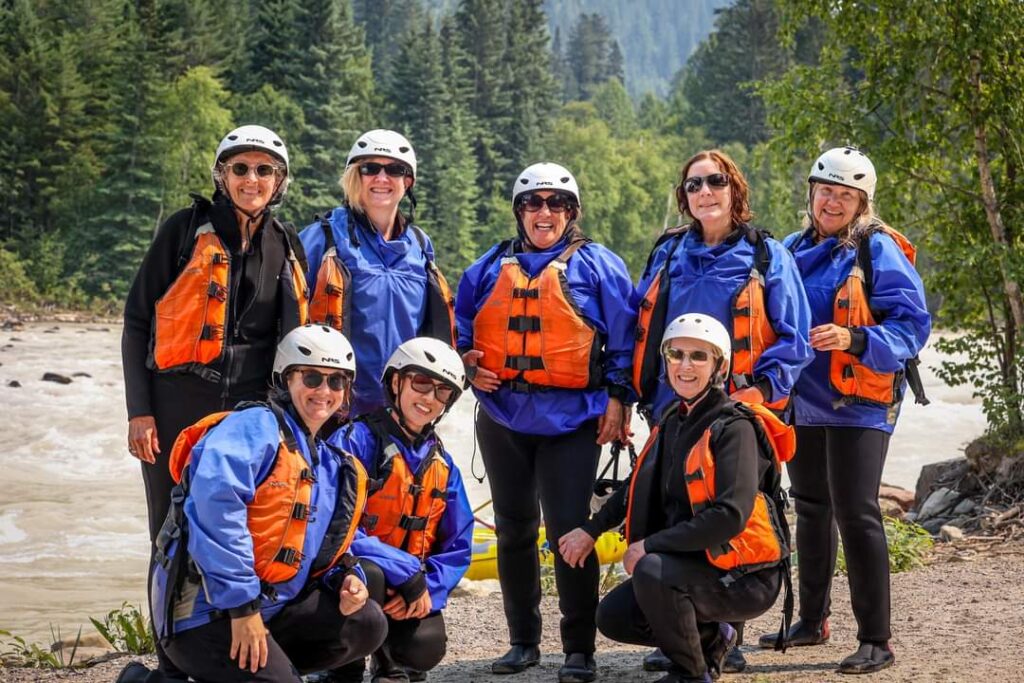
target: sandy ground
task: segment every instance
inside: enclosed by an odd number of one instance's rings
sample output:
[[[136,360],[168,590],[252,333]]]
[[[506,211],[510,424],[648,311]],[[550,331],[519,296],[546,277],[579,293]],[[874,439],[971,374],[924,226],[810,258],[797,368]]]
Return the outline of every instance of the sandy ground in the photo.
[[[971,681],[999,682],[1024,681],[1024,544],[1000,548],[995,553],[971,559],[971,553],[954,553],[948,548],[940,550],[930,567],[893,577],[893,648],[898,660],[894,668],[859,680],[948,682]],[[482,590],[477,594],[454,597],[446,613],[449,625],[449,650],[445,661],[429,675],[435,683],[491,681],[509,683],[554,682],[562,657],[558,640],[556,598],[546,597],[543,604],[544,628],[542,665],[516,676],[494,676],[488,671],[491,660],[504,652],[506,633],[499,594]],[[839,577],[833,591],[832,641],[821,647],[792,649],[782,654],[745,647],[749,665],[746,673],[723,676],[723,681],[850,681],[849,677],[834,673],[837,662],[856,648],[855,624],[851,615],[846,581]],[[619,645],[599,637],[598,648],[599,681],[653,682],[660,676],[640,671],[639,664],[645,649]],[[47,672],[22,669],[0,669],[0,680],[13,682],[70,680],[85,683],[112,681],[129,658],[119,658],[83,670]],[[779,610],[775,608],[747,627],[750,640],[779,626]]]

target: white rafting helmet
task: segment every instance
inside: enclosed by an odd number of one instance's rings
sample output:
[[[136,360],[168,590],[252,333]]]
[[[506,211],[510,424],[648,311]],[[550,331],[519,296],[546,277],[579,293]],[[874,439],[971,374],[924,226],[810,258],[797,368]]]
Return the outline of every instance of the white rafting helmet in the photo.
[[[661,349],[663,356],[665,350],[673,339],[680,338],[687,338],[700,340],[710,344],[719,350],[723,359],[723,365],[719,370],[719,376],[724,378],[728,375],[732,351],[732,340],[731,336],[722,323],[710,315],[699,313],[689,313],[677,317],[667,326],[662,338]]]
[[[355,355],[351,344],[342,333],[330,327],[320,324],[309,324],[292,329],[278,344],[274,360],[273,371],[275,380],[279,380],[290,367],[300,365],[340,370],[350,373],[354,380],[356,369]]]
[[[384,129],[375,129],[362,134],[357,138],[348,155],[345,166],[351,165],[357,159],[377,156],[391,158],[406,164],[412,169],[412,177],[415,181],[417,170],[417,161],[414,149],[406,137],[395,131]]]
[[[869,201],[873,201],[877,179],[877,175],[873,164],[868,157],[856,148],[850,146],[833,148],[820,155],[813,165],[808,178],[808,183],[817,181],[822,183],[843,185],[865,192]]]
[[[386,391],[391,392],[388,383],[393,373],[411,369],[418,370],[452,387],[455,391],[449,405],[454,404],[468,385],[466,379],[463,361],[456,351],[446,343],[438,339],[430,337],[416,337],[403,342],[391,356],[387,362],[381,379]]]
[[[570,171],[561,165],[550,162],[541,162],[532,165],[523,170],[514,183],[512,194],[513,209],[518,197],[525,193],[540,190],[546,190],[559,191],[570,195],[575,199],[577,206],[581,205],[580,193],[576,179]]]
[[[236,154],[252,151],[260,151],[269,154],[284,164],[284,176],[270,202],[271,207],[281,203],[290,183],[290,168],[287,147],[278,135],[266,127],[258,125],[244,125],[229,132],[218,145],[211,170],[211,174],[215,187],[226,193],[222,183],[220,164]]]

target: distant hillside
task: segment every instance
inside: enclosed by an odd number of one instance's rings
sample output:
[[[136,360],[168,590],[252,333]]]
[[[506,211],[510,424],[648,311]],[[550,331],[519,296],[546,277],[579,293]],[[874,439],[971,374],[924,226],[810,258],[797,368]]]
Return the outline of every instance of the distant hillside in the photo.
[[[544,0],[544,7],[549,19],[549,27],[552,37],[559,29],[565,46],[580,13],[599,13],[606,18],[624,56],[626,85],[632,96],[638,97],[650,90],[663,97],[668,92],[671,79],[699,44],[713,30],[715,9],[730,5],[733,0]],[[443,13],[454,11],[458,0],[422,0],[431,10]]]

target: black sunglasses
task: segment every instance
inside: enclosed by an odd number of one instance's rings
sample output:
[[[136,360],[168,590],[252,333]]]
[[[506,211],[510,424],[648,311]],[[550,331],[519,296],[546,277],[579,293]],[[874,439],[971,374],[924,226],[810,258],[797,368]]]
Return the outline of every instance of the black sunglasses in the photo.
[[[531,194],[522,198],[519,203],[520,208],[528,212],[537,212],[546,204],[551,213],[561,213],[567,211],[572,205],[571,199],[563,195],[557,194],[552,195],[546,198],[536,194]]]
[[[359,165],[359,173],[364,176],[377,176],[383,169],[387,176],[395,178],[411,175],[411,168],[404,164],[399,162],[395,162],[384,164],[373,162],[365,162]]]
[[[249,175],[250,170],[255,170],[257,176],[263,178],[271,176],[278,172],[282,168],[277,165],[264,163],[253,165],[243,162],[232,162],[228,166],[232,174],[238,177],[245,177]]]
[[[346,389],[349,385],[350,381],[348,375],[342,372],[335,372],[328,374],[323,373],[319,371],[310,369],[299,370],[304,386],[310,389],[316,389],[320,387],[326,378],[328,388],[333,391],[337,392]]]
[[[409,376],[411,388],[418,393],[426,396],[432,392],[440,402],[447,404],[451,399],[455,391],[453,387],[444,383],[436,383],[428,376],[420,374],[412,374]]]
[[[709,187],[714,188],[723,188],[728,186],[730,181],[729,175],[724,173],[715,173],[704,176],[695,176],[688,178],[684,181],[684,188],[686,192],[691,194],[699,192],[706,180]]]

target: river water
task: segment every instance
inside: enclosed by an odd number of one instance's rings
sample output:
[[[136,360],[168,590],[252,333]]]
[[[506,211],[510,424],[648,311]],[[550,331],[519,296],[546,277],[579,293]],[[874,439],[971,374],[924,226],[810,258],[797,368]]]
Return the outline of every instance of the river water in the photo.
[[[120,360],[120,326],[40,323],[0,334],[0,473],[0,627],[38,642],[48,639],[50,624],[72,633],[91,616],[100,616],[124,602],[145,605],[144,577],[148,555],[147,521],[139,463],[125,450],[126,416]],[[981,407],[968,388],[950,388],[941,383],[930,369],[941,359],[930,345],[922,354],[924,380],[932,405],[923,407],[907,402],[891,444],[884,480],[912,489],[922,464],[958,456],[965,444],[985,429]],[[480,484],[469,474],[474,447],[472,421],[475,402],[466,396],[445,420],[440,431],[464,473],[473,507],[489,500],[487,482]],[[47,371],[69,376],[83,372],[66,385],[40,381]],[[648,432],[639,419],[633,421],[639,443]],[[482,474],[479,456],[473,469]]]

